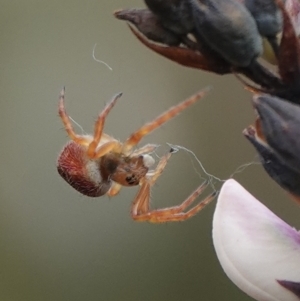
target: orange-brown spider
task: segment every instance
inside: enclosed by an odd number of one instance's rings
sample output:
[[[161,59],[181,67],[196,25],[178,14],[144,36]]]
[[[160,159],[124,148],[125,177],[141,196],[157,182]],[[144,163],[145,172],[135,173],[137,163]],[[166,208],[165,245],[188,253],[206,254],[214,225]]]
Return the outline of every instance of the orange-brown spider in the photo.
[[[150,190],[163,171],[173,151],[172,150],[161,158],[154,170],[149,170],[149,167],[154,164],[154,160],[149,154],[158,146],[149,144],[135,150],[133,149],[143,137],[151,132],[172,118],[204,96],[206,91],[201,91],[177,105],[172,107],[149,123],[146,124],[129,136],[129,138],[123,143],[104,133],[103,130],[106,117],[121,96],[121,94],[116,95],[105,107],[96,120],[94,130],[94,135],[79,135],[75,133],[70,120],[66,112],[64,102],[65,90],[63,89],[60,94],[59,103],[59,114],[61,118],[68,135],[72,139],[64,147],[57,161],[57,168],[60,175],[74,188],[82,194],[92,197],[96,197],[104,195],[113,196],[117,194],[122,186],[130,186],[139,185],[141,186],[132,204],[131,211],[131,215],[134,220],[141,221],[147,221],[155,223],[174,221],[183,221],[193,216],[209,203],[214,197],[214,193],[207,197],[201,202],[186,212],[184,212],[193,202],[206,187],[207,183],[200,185],[181,205],[157,210],[151,210],[149,206],[150,196]]]

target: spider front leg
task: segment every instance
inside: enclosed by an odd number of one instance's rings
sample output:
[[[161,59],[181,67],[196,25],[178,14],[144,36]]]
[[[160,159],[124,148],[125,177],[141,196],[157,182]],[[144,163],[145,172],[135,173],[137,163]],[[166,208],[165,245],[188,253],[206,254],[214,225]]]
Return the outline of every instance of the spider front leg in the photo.
[[[89,145],[87,152],[87,155],[91,158],[98,158],[103,156],[109,152],[113,150],[115,151],[119,151],[121,147],[121,144],[117,141],[113,139],[110,138],[108,142],[104,143],[102,146],[98,147],[98,146],[103,134],[103,130],[106,118],[109,113],[116,103],[118,99],[122,96],[122,93],[119,93],[108,103],[100,114],[99,114],[97,119],[95,123],[93,140]]]
[[[187,99],[176,105],[170,108],[170,109],[163,113],[152,121],[146,124],[132,134],[130,136],[123,145],[122,149],[122,153],[129,154],[133,147],[137,145],[143,137],[147,135],[168,121],[180,113],[188,107],[193,104],[204,96],[211,88],[206,88],[201,91],[193,95]]]
[[[65,105],[65,88],[63,88],[60,93],[59,98],[59,115],[64,125],[64,127],[67,133],[71,140],[75,141],[74,142],[83,146],[87,146],[89,145],[91,141],[89,136],[80,135],[76,134],[74,130],[70,119],[66,112]]]
[[[149,205],[151,188],[155,183],[158,178],[162,173],[166,166],[167,162],[171,156],[173,151],[171,149],[171,152],[162,157],[158,164],[156,168],[151,174],[146,176],[136,197],[132,205],[131,211],[131,215],[134,220],[139,221],[148,221],[154,223],[161,223],[175,221],[183,221],[188,219],[193,216],[204,208],[208,204],[213,200],[216,194],[215,192],[211,194],[207,197],[201,202],[186,212],[184,212],[195,200],[204,190],[208,185],[207,181],[203,183],[194,191],[179,205],[155,210],[151,210]]]
[[[113,139],[109,136],[103,133],[104,124],[107,116],[116,103],[118,99],[122,96],[122,93],[117,94],[105,107],[101,113],[99,114],[95,124],[93,137],[86,135],[80,135],[76,134],[74,130],[69,116],[67,115],[64,102],[65,100],[65,89],[64,87],[60,93],[59,100],[59,114],[61,118],[68,135],[74,142],[80,145],[88,147],[87,152],[87,156],[92,159],[95,158],[99,158],[103,156],[109,152],[113,150],[121,150],[121,145],[118,141]],[[99,147],[98,147],[101,137],[105,142]]]

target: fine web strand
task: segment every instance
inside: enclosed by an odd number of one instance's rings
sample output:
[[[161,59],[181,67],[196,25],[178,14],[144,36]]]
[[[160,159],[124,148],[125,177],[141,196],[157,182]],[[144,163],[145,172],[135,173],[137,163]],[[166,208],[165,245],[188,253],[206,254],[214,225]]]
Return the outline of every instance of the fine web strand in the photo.
[[[250,166],[255,165],[262,165],[262,163],[258,161],[255,160],[258,159],[258,156],[256,155],[251,162],[246,163],[241,165],[235,169],[235,171],[228,177],[233,179],[234,175],[241,173],[247,168]]]
[[[111,67],[105,62],[96,58],[95,54],[96,46],[97,48],[97,43],[96,43],[93,48],[92,56],[95,61],[106,66],[110,71],[113,71],[112,67]]]
[[[209,183],[214,192],[218,192],[218,190],[215,185],[218,183],[223,183],[230,178],[233,178],[234,176],[243,172],[249,167],[253,165],[261,165],[261,162],[257,161],[258,157],[256,154],[253,159],[253,160],[247,163],[245,163],[239,166],[232,172],[228,178],[224,179],[222,179],[211,174],[206,170],[203,164],[193,151],[190,150],[184,147],[179,145],[175,145],[168,143],[167,144],[168,146],[177,151],[182,150],[186,152],[194,158],[208,179],[208,183]],[[199,172],[196,167],[193,160],[191,160],[194,170],[196,173],[200,178],[201,179],[206,180],[206,178],[200,173]]]
[[[183,150],[192,155],[199,165],[200,167],[207,176],[208,177],[208,181],[213,190],[216,192],[217,190],[215,187],[214,180],[218,182],[223,182],[226,180],[223,180],[207,172],[202,163],[195,154],[194,152],[182,146],[170,144],[171,143],[166,143],[172,148],[178,150]],[[192,162],[194,170],[200,177],[200,179],[206,180],[205,179],[197,170],[193,162]]]
[[[83,135],[87,135],[87,133],[79,123],[74,120],[71,116],[68,116],[69,118],[72,122],[73,123],[81,130],[81,134]]]

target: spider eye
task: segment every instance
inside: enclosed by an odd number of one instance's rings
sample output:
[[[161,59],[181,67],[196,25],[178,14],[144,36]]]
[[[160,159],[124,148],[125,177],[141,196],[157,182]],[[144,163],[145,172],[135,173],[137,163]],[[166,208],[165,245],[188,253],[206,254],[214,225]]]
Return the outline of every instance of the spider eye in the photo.
[[[155,161],[151,156],[146,154],[147,155],[140,156],[143,158],[143,162],[144,166],[148,168],[152,166],[155,162]]]
[[[126,177],[125,179],[129,186],[130,185],[138,185],[139,183],[139,181],[134,174],[131,175]]]

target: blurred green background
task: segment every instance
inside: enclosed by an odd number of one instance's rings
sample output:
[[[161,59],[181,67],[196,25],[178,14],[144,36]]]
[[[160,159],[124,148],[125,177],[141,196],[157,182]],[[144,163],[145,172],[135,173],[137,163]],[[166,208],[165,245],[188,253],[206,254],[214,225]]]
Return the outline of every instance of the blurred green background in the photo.
[[[212,84],[213,89],[208,96],[145,139],[145,143],[161,144],[160,155],[169,149],[166,142],[183,146],[193,151],[209,173],[223,179],[227,179],[238,166],[256,159],[254,150],[240,132],[254,120],[249,94],[233,76],[223,77],[179,66],[149,51],[134,38],[124,23],[114,19],[112,12],[117,8],[143,7],[143,1],[132,0],[40,1],[1,0],[0,23],[1,54],[0,59],[1,146],[0,205],[0,301],[121,300],[173,300],[250,300],[227,279],[216,258],[211,239],[211,225],[215,203],[187,222],[157,225],[133,222],[128,212],[138,188],[124,188],[117,197],[92,199],[80,195],[60,178],[56,170],[56,159],[61,149],[68,139],[57,114],[58,94],[64,84],[66,88],[66,103],[68,112],[87,132],[91,132],[95,118],[106,102],[116,93],[122,91],[124,95],[110,115],[106,125],[105,132],[123,140],[133,131],[165,110],[202,88]],[[152,191],[152,207],[156,208],[179,204],[205,177],[203,170],[193,157],[186,152],[180,151],[172,157],[167,168]],[[255,164],[233,177],[293,226],[299,226],[299,210],[295,204],[288,200],[286,194],[269,179],[260,165]],[[96,43],[95,57],[109,64],[113,72],[93,59],[92,52]]]

